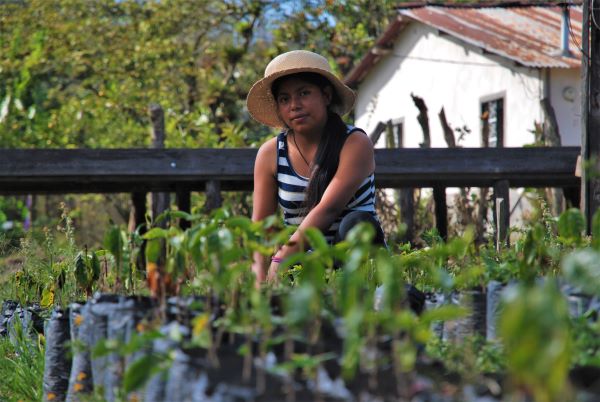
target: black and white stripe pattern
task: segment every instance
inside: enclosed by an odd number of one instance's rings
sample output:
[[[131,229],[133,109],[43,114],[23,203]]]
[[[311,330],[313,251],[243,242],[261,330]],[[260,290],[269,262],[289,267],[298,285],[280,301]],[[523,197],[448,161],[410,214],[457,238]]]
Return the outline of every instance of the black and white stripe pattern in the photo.
[[[283,132],[278,135],[277,142],[277,170],[278,200],[284,214],[284,222],[288,225],[299,225],[305,217],[302,214],[302,204],[305,198],[305,193],[309,179],[300,175],[294,171],[289,160],[287,142],[287,132]],[[336,232],[343,217],[352,211],[366,211],[375,215],[375,197],[374,174],[371,174],[363,181],[354,195],[336,220],[324,234],[328,241],[332,242]],[[354,131],[359,130],[354,127],[348,126],[348,135]]]

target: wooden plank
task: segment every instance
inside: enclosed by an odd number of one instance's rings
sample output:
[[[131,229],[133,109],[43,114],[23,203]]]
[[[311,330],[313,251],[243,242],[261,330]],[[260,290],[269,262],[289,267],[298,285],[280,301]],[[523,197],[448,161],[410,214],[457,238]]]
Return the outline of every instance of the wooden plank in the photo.
[[[579,180],[575,175],[576,160],[579,153],[579,147],[549,147],[545,148],[456,148],[404,149],[392,150],[386,149],[376,150],[376,186],[381,187],[434,187],[438,185],[449,187],[492,187],[497,180],[509,180],[511,187],[548,187],[579,186]]]
[[[84,176],[82,175],[126,177],[130,176],[149,177],[147,176],[192,178],[199,179],[210,179],[223,175],[230,179],[251,177],[257,149],[247,148],[211,149],[44,149],[0,149],[0,177],[18,176],[23,177]]]
[[[11,150],[1,149],[0,154],[0,193],[63,193],[155,191],[174,191],[178,189],[192,191],[204,191],[205,182],[217,178],[222,181],[222,190],[252,190],[252,172],[257,149],[103,149],[91,150],[87,149],[65,150]]]
[[[0,149],[0,194],[37,193],[168,191],[204,191],[207,181],[219,180],[222,191],[246,191],[252,189],[254,159],[257,149],[99,149],[47,150]],[[481,148],[379,149],[375,150],[376,164],[376,184],[378,188],[431,187],[439,186],[448,187],[492,187],[497,180],[509,180],[511,187],[546,187],[579,186],[580,180],[574,174],[577,156],[581,150],[577,147],[561,147],[557,148]]]

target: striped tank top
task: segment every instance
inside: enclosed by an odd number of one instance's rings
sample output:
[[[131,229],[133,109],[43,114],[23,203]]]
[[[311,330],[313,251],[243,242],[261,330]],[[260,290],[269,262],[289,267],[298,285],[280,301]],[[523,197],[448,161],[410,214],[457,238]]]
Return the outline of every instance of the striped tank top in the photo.
[[[278,199],[279,204],[282,209],[284,217],[284,221],[286,225],[299,225],[305,217],[302,213],[302,204],[305,199],[305,191],[309,182],[309,178],[302,176],[295,172],[290,162],[288,154],[287,132],[281,132],[277,138],[277,171]],[[324,234],[328,242],[332,243],[340,223],[344,216],[353,211],[366,211],[375,215],[375,196],[374,175],[372,172],[360,185],[358,189],[339,216]],[[348,125],[347,135],[355,131],[361,130]]]

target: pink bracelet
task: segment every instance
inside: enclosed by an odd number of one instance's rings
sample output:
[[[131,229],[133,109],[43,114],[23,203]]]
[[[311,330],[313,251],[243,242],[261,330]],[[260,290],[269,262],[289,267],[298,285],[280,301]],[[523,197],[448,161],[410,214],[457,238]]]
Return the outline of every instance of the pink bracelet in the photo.
[[[274,256],[271,259],[271,261],[277,263],[281,263],[283,260],[283,258]]]

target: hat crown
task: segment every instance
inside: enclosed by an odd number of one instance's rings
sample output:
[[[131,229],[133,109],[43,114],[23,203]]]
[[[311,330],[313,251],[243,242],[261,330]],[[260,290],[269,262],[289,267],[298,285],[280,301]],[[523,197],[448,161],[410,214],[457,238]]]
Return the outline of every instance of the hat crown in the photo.
[[[280,55],[273,59],[267,66],[265,70],[265,77],[267,77],[278,72],[292,69],[303,68],[311,68],[323,70],[331,73],[331,70],[329,64],[326,58],[322,56],[312,52],[304,50],[295,50]]]
[[[304,50],[294,50],[275,57],[266,67],[264,77],[258,81],[251,87],[246,100],[248,111],[255,120],[272,127],[285,127],[285,123],[279,117],[276,102],[271,91],[272,85],[277,79],[291,74],[308,72],[320,74],[328,80],[336,94],[336,99],[328,106],[331,111],[342,116],[351,110],[357,95],[348,87],[333,73],[327,58],[312,52]]]

